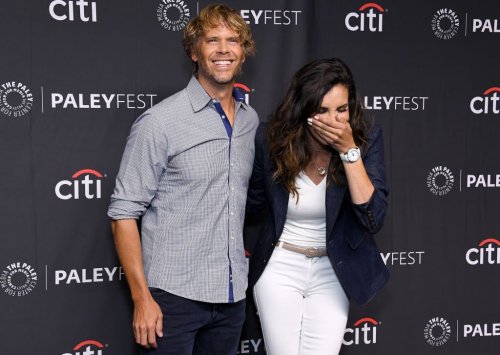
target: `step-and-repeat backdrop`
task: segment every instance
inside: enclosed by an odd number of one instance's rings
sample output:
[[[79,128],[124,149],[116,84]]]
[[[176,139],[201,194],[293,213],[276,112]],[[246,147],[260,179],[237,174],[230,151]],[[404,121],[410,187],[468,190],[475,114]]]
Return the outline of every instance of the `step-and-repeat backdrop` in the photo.
[[[309,60],[322,57],[340,57],[352,67],[367,111],[385,129],[387,176],[391,187],[389,216],[377,237],[381,253],[392,274],[391,282],[367,307],[352,306],[341,354],[446,354],[450,355],[497,354],[500,346],[500,226],[499,222],[500,174],[500,74],[500,3],[491,1],[439,0],[411,1],[259,0],[247,1],[229,0],[227,4],[239,10],[254,32],[258,50],[256,57],[248,59],[238,84],[264,121],[283,95],[293,73]],[[0,2],[0,236],[0,353],[30,355],[138,355],[131,331],[131,303],[124,274],[116,257],[106,212],[127,135],[134,119],[151,106],[186,86],[192,67],[181,46],[182,28],[209,1],[179,0],[20,0]],[[265,354],[254,306],[249,300],[247,321],[237,354]],[[259,217],[248,222],[245,236],[249,251],[258,233]]]

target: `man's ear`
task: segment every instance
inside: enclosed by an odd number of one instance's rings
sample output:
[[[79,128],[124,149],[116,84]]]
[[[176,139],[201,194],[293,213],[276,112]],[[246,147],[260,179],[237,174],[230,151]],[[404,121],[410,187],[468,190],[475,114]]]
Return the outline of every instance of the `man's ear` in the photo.
[[[193,62],[197,62],[198,60],[198,56],[197,51],[195,46],[194,44],[191,48],[191,58]]]

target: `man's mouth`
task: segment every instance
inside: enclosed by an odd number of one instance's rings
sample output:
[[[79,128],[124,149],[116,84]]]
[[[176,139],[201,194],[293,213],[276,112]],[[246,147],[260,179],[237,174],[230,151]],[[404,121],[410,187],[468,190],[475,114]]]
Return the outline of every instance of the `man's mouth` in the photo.
[[[223,66],[227,66],[232,64],[233,62],[233,60],[215,60],[212,62],[216,65]]]

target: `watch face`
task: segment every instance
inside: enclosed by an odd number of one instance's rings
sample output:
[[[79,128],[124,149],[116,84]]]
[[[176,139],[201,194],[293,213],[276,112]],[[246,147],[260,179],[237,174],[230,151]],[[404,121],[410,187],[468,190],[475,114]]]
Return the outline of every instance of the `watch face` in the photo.
[[[354,162],[358,160],[360,155],[358,149],[350,149],[347,153],[347,157],[350,162]]]

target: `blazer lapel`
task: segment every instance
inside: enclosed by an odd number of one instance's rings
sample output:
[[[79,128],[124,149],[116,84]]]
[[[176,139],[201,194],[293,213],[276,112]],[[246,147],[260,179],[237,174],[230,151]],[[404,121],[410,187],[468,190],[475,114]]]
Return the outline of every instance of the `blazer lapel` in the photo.
[[[327,187],[326,194],[326,199],[325,203],[326,209],[326,234],[327,240],[331,233],[339,212],[344,196],[346,189],[347,185],[345,182],[340,185],[336,184],[332,184]]]
[[[288,191],[281,184],[277,183],[273,183],[274,197],[274,210],[275,222],[276,240],[281,236],[284,226],[286,219],[289,195]]]

